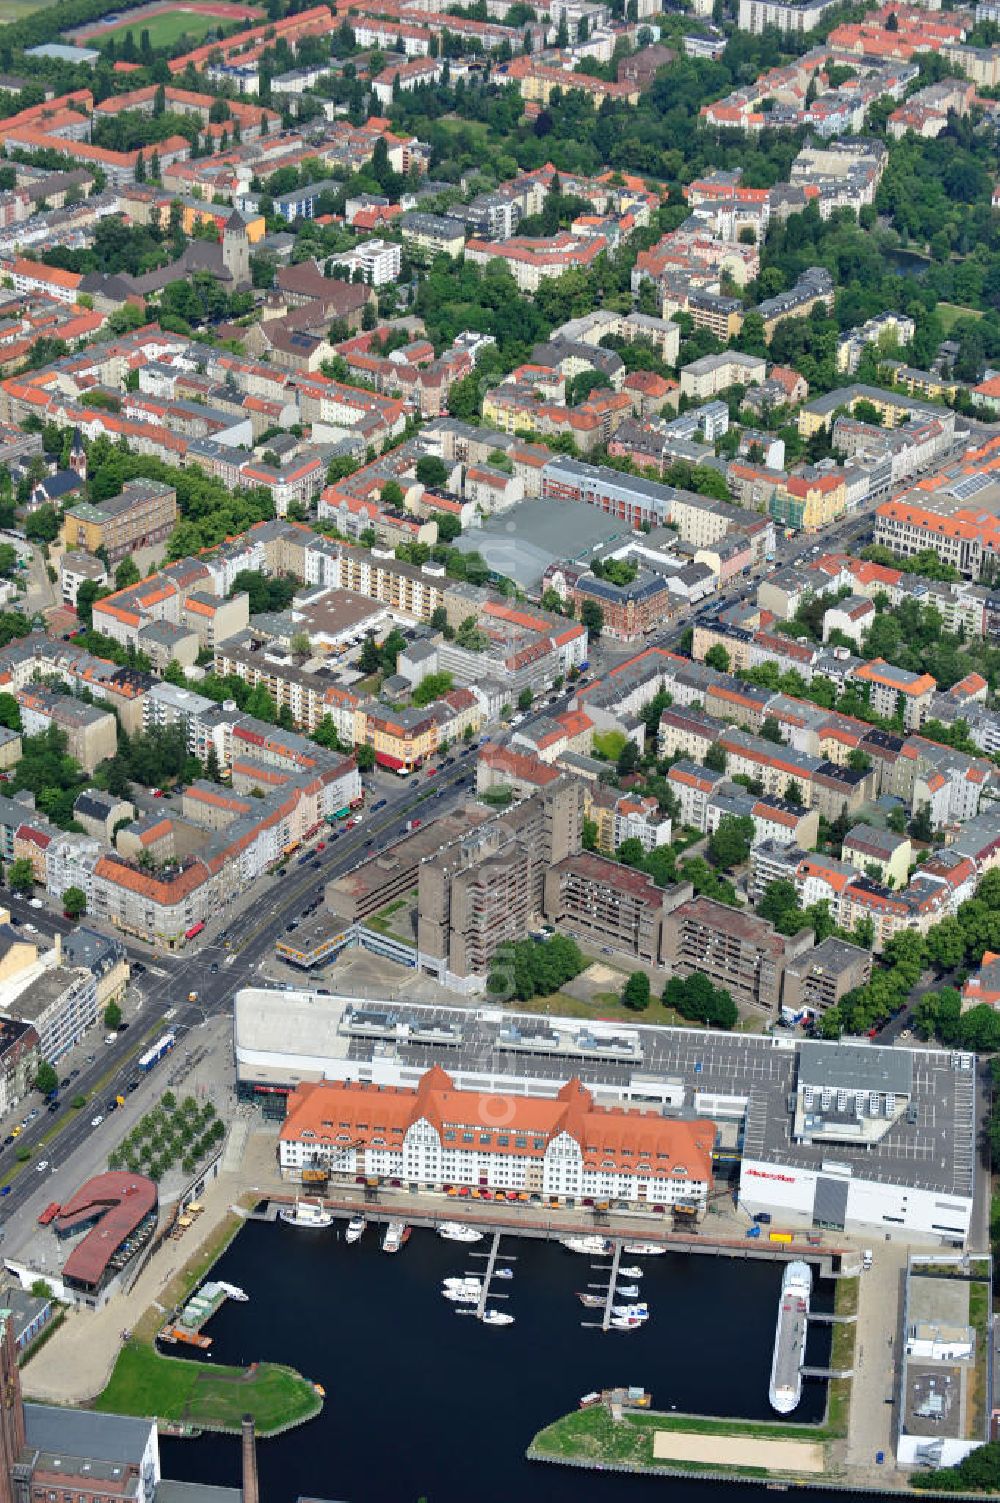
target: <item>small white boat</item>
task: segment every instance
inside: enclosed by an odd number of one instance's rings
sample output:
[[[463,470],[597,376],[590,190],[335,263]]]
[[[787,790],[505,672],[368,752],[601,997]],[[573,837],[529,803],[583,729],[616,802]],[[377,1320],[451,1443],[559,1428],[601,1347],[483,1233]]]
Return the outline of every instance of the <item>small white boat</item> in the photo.
[[[612,1243],[607,1239],[594,1235],[585,1235],[560,1239],[562,1247],[576,1253],[594,1255],[606,1254],[612,1252]]]
[[[618,1316],[634,1316],[641,1319],[648,1319],[649,1315],[648,1305],[643,1304],[612,1305],[612,1314]]]
[[[633,1279],[637,1279],[643,1277],[643,1269],[637,1265],[619,1266],[619,1277]]]
[[[444,1288],[475,1290],[481,1290],[482,1284],[480,1279],[470,1276],[464,1277],[453,1277],[445,1278],[442,1282]]]
[[[408,1240],[411,1234],[411,1228],[401,1221],[397,1220],[392,1220],[388,1223],[382,1245],[382,1251],[389,1253],[398,1253]]]
[[[639,1328],[644,1323],[636,1317],[618,1316],[612,1316],[609,1323],[609,1328],[619,1330],[634,1330]]]
[[[618,1285],[616,1292],[617,1295],[625,1299],[632,1300],[638,1299],[640,1291],[638,1285]]]
[[[587,1308],[604,1308],[607,1301],[606,1296],[587,1292],[579,1292],[578,1297],[582,1304]]]
[[[514,1324],[514,1317],[510,1315],[496,1310],[490,1309],[485,1311],[482,1316],[482,1323],[494,1326],[508,1326]]]
[[[321,1201],[302,1198],[297,1198],[293,1207],[284,1207],[279,1212],[279,1217],[283,1221],[294,1226],[319,1229],[332,1225],[333,1217],[323,1206]]]
[[[623,1252],[633,1255],[652,1256],[662,1255],[667,1251],[666,1247],[656,1243],[645,1241],[623,1243]]]
[[[508,1267],[495,1267],[493,1277],[497,1279],[506,1280],[512,1279],[514,1275],[513,1270]]]
[[[228,1298],[236,1302],[248,1302],[249,1297],[245,1291],[239,1287],[225,1282],[219,1281],[218,1287],[225,1293]]]
[[[438,1235],[446,1240],[465,1243],[473,1243],[481,1241],[483,1237],[483,1233],[465,1224],[449,1222],[440,1224],[438,1231]]]
[[[481,1291],[476,1291],[460,1289],[445,1289],[441,1291],[445,1298],[454,1303],[473,1305],[478,1305],[481,1295]]]
[[[366,1220],[362,1217],[354,1217],[349,1221],[345,1235],[345,1241],[349,1244],[355,1244],[360,1240],[366,1228]]]
[[[591,1407],[601,1402],[601,1392],[593,1391],[582,1396],[578,1402],[581,1409]]]

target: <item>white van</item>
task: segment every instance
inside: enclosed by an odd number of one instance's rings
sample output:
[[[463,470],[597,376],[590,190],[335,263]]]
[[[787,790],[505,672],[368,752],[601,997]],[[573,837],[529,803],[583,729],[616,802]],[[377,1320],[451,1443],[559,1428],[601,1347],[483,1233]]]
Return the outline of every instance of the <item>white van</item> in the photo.
[[[873,1263],[873,1253],[871,1249],[864,1249],[862,1252],[862,1267],[864,1271],[871,1270]]]

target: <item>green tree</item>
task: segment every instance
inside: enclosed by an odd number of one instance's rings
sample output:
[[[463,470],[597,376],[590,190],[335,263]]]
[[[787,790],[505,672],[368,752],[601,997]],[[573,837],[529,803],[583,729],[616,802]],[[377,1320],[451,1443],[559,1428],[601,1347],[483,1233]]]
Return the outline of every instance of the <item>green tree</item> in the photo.
[[[621,1000],[623,1005],[635,1011],[643,1011],[648,1008],[651,998],[650,984],[649,979],[645,972],[637,971],[631,974],[621,994]]]
[[[86,911],[87,902],[85,892],[77,886],[70,886],[64,891],[62,899],[64,912],[72,919],[79,919]]]
[[[709,747],[703,760],[703,764],[706,769],[725,774],[727,767],[727,753],[721,745],[716,744]]]
[[[357,766],[360,772],[371,772],[375,765],[375,755],[373,747],[361,743],[355,749],[354,753]]]
[[[603,611],[596,601],[588,599],[583,602],[580,615],[582,625],[586,628],[591,639],[598,640],[602,634],[604,623],[604,615]]]
[[[105,1027],[112,1033],[118,1030],[122,1021],[122,1012],[120,1007],[117,1002],[112,1001],[106,1006],[103,1017]]]
[[[634,740],[627,739],[619,754],[616,763],[616,770],[620,776],[627,776],[636,771],[640,762],[640,752]]]
[[[729,654],[721,643],[716,643],[706,652],[704,662],[709,666],[722,673],[728,673],[730,665],[730,658]]]
[[[526,686],[520,693],[518,697],[517,704],[518,709],[522,711],[529,711],[533,702],[533,696],[531,688]]]
[[[35,880],[31,859],[23,857],[18,857],[12,862],[8,874],[8,884],[15,892],[29,892],[34,889]]]
[[[448,477],[448,470],[444,463],[437,455],[424,455],[416,462],[415,471],[417,480],[426,487],[433,490],[440,489],[446,485]]]
[[[360,671],[367,676],[379,671],[382,665],[382,658],[377,644],[373,635],[369,634],[365,638],[358,661]]]
[[[747,861],[755,832],[754,821],[748,816],[733,816],[727,815],[722,817],[709,842],[709,855],[714,864],[728,870]]]
[[[58,1075],[53,1066],[48,1061],[41,1061],[38,1066],[34,1083],[35,1088],[45,1096],[49,1095],[58,1088]]]
[[[129,555],[120,561],[115,571],[115,588],[120,590],[138,583],[141,577],[139,570],[133,558]]]

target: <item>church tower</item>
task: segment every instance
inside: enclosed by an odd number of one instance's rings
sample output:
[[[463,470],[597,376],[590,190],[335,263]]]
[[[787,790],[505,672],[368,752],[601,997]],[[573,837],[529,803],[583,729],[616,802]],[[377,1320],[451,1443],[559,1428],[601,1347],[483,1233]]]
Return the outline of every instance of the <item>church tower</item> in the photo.
[[[69,467],[78,475],[81,480],[86,480],[87,472],[87,461],[86,454],[79,429],[75,428],[73,434],[69,458]]]
[[[232,278],[234,287],[249,287],[251,282],[250,261],[250,245],[245,222],[235,209],[223,227],[222,248],[223,261]]]

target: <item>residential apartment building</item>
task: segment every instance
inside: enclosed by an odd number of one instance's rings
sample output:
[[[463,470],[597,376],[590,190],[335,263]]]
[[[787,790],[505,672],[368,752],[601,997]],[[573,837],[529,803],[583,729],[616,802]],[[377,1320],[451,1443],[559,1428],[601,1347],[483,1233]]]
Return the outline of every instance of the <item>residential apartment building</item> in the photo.
[[[585,851],[554,863],[545,874],[544,909],[546,917],[561,929],[615,952],[656,967],[666,959],[664,932],[670,908],[691,888],[665,889],[657,887],[649,875]]]
[[[575,779],[561,778],[480,826],[473,833],[460,836],[420,863],[418,890],[418,947],[423,967],[435,964],[455,978],[485,977],[496,964],[502,965],[502,946],[525,937],[533,918],[541,914],[545,873],[552,864],[581,851],[584,801],[582,785]]]
[[[117,729],[114,715],[96,706],[39,685],[17,691],[16,697],[20,706],[23,732],[29,735],[39,734],[54,725],[67,736],[67,752],[90,774],[101,761],[114,756],[117,748]]]
[[[785,970],[788,961],[814,945],[810,930],[791,938],[778,934],[771,923],[699,895],[677,905],[666,916],[664,927],[664,958],[677,974],[686,975],[696,971],[708,976],[715,986],[726,989],[738,1005],[749,1006],[774,1016],[782,1002]]]

